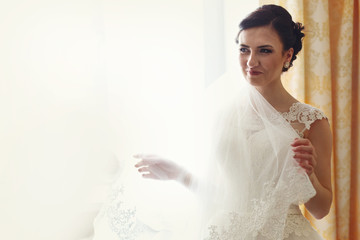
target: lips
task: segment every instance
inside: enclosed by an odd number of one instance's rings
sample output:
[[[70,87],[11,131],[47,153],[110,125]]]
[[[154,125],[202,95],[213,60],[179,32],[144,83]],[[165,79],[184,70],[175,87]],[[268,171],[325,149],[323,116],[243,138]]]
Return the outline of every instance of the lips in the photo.
[[[253,70],[247,70],[247,73],[252,76],[254,76],[262,74],[262,72]]]

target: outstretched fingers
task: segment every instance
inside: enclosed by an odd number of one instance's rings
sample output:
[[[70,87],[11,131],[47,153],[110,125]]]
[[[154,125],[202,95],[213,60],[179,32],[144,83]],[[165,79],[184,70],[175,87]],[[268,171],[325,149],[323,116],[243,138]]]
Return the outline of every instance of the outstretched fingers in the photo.
[[[135,167],[138,168],[143,166],[147,166],[151,164],[150,163],[148,160],[142,160],[135,164]]]
[[[140,167],[144,166],[148,166],[156,164],[159,162],[160,157],[156,155],[152,154],[137,154],[132,157],[142,160],[135,164],[135,167],[139,168]]]
[[[152,173],[146,173],[141,175],[143,176],[141,177],[152,179],[160,179],[158,176]]]
[[[140,167],[139,169],[138,167],[138,172],[142,173],[145,172],[150,172],[150,171],[149,167]]]

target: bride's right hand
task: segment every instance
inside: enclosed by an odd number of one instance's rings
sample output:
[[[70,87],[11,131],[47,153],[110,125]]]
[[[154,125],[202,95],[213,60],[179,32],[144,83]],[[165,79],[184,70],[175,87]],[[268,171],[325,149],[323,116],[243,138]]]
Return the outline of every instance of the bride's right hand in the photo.
[[[133,156],[140,160],[135,166],[144,178],[156,179],[161,180],[176,180],[181,181],[186,173],[184,169],[172,161],[168,160],[156,155],[138,154]]]

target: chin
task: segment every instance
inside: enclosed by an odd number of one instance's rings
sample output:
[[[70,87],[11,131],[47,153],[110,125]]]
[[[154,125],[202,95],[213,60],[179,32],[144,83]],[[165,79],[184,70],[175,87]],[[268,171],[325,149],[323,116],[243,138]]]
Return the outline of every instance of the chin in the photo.
[[[245,76],[246,81],[251,85],[255,87],[257,87],[262,86],[261,82],[262,82],[260,79],[247,76]]]

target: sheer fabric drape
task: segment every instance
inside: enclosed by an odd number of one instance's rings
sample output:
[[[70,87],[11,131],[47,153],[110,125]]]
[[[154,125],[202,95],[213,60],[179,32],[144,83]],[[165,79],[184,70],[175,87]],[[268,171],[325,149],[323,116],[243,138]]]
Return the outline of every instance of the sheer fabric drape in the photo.
[[[113,190],[114,195],[105,205],[95,221],[95,239],[141,239],[175,239],[187,237],[187,239],[230,239],[265,239],[283,239],[285,232],[287,215],[291,206],[305,202],[315,194],[314,189],[303,169],[294,160],[291,144],[294,139],[299,136],[289,123],[262,96],[256,89],[239,79],[232,80],[226,75],[219,81],[228,88],[236,91],[226,91],[227,99],[209,96],[204,105],[204,114],[199,122],[205,128],[202,135],[197,138],[199,148],[195,158],[190,154],[187,158],[199,163],[203,171],[193,174],[198,179],[190,188],[191,192],[183,191],[175,182],[156,182],[142,178],[135,173],[131,173],[131,163],[129,167],[129,174],[125,171]],[[210,101],[221,102],[216,109]],[[169,198],[168,194],[175,194],[176,199]]]

